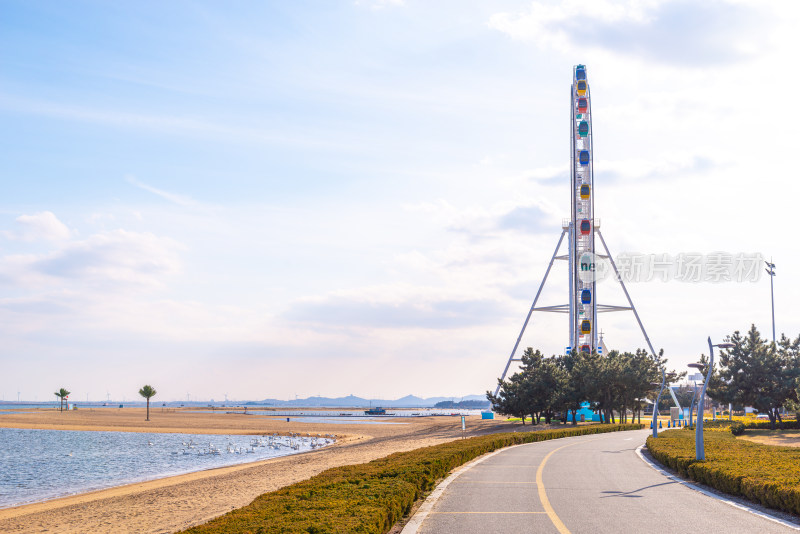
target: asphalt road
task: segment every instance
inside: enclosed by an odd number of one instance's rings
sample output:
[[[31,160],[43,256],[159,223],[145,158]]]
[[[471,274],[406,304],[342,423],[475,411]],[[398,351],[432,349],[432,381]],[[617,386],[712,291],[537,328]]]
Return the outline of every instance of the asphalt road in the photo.
[[[676,482],[653,469],[638,457],[636,451],[650,431],[644,430],[568,438],[524,445],[505,449],[464,471],[451,481],[425,517],[422,509],[419,519],[424,516],[418,532],[422,534],[521,533],[662,533],[691,532],[764,534],[798,532],[792,528],[734,507]]]

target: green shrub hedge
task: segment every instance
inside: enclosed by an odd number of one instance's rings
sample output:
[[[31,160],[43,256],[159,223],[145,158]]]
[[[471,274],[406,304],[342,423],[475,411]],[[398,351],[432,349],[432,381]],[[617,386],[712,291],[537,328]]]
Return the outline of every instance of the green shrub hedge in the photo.
[[[735,435],[740,435],[744,433],[745,429],[757,429],[770,430],[771,426],[769,421],[761,420],[756,420],[752,418],[743,418],[735,418],[731,421],[726,419],[708,420],[704,420],[704,429],[715,430],[728,430]],[[787,430],[800,429],[800,422],[795,419],[783,419],[783,430]],[[781,430],[780,424],[776,423],[775,430]],[[688,428],[694,430],[693,426]]]
[[[742,422],[734,422],[730,432],[709,431],[704,433],[705,452],[706,460],[698,462],[695,458],[694,432],[678,430],[662,432],[658,438],[647,437],[647,446],[650,453],[656,460],[676,470],[682,475],[733,495],[740,495],[763,505],[800,515],[800,448],[764,445],[737,439],[731,432],[744,430]]]
[[[745,433],[745,424],[741,422],[734,422],[727,427],[733,436],[739,436]]]
[[[742,421],[742,423],[746,429],[772,429],[769,420],[752,420],[750,421]],[[796,429],[800,428],[800,422],[794,419],[785,419],[782,421],[783,425],[783,429]],[[776,430],[781,428],[780,423],[776,422],[775,426]]]
[[[739,417],[730,421],[726,419],[708,420],[704,420],[704,428],[726,428],[732,425],[741,425],[741,429],[772,429],[769,420],[757,420],[753,418],[745,418]],[[800,429],[800,421],[793,418],[783,420],[783,429]],[[780,429],[780,424],[776,422],[776,430]]]
[[[195,534],[242,533],[254,534],[335,533],[385,533],[411,508],[413,503],[453,469],[481,455],[507,446],[573,436],[641,429],[645,425],[637,424],[621,425],[594,425],[529,432],[504,433],[476,437],[391,455],[365,464],[351,465],[329,469],[309,479],[257,497],[251,504],[228,513],[205,524],[183,531]]]
[[[743,434],[745,430],[745,422],[738,420],[729,421],[727,420],[718,420],[714,421],[704,421],[704,430],[729,432],[735,436],[738,436]],[[682,427],[686,430],[694,431],[695,427],[693,426]]]

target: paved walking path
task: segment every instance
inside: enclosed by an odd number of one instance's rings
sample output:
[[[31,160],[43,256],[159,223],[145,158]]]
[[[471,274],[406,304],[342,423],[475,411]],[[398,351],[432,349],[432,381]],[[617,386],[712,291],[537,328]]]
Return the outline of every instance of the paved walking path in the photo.
[[[418,530],[421,534],[522,533],[672,533],[679,532],[750,533],[764,534],[798,532],[792,528],[737,508],[678,483],[655,470],[640,459],[636,452],[650,431],[630,431],[562,439],[518,446],[503,450],[468,469],[452,480],[425,517]]]

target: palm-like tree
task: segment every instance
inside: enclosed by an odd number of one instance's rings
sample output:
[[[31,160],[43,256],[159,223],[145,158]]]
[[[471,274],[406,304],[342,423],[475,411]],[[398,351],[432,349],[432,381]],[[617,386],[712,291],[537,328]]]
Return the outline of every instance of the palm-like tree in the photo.
[[[147,400],[147,412],[146,421],[149,421],[149,408],[150,398],[156,395],[156,390],[149,385],[145,385],[139,390],[139,394]]]
[[[64,401],[68,396],[71,392],[61,387],[59,391],[54,393],[56,396],[60,398],[60,411],[63,411],[63,405]]]

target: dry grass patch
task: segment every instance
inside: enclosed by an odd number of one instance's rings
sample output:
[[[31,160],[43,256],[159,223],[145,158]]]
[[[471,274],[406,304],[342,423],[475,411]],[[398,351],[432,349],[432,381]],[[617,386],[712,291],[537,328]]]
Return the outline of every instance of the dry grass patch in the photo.
[[[769,430],[748,430],[745,435],[739,436],[740,439],[766,445],[796,447],[800,447],[800,431],[796,430],[781,431],[777,430],[773,431]]]

